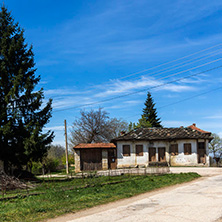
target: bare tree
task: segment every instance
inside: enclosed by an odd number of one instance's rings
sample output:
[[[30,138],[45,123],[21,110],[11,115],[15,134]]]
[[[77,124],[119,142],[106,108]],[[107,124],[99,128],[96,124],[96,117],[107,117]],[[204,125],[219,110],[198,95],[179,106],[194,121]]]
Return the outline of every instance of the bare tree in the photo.
[[[213,152],[213,159],[215,159],[217,163],[218,166],[219,164],[219,162],[222,156],[222,138],[220,138],[220,136],[216,134],[212,134],[213,138],[214,137],[210,143],[209,146],[209,150],[212,154]]]
[[[109,142],[112,138],[117,137],[121,130],[122,131],[128,130],[127,129],[128,124],[124,121],[120,119],[114,118],[109,118],[108,113],[100,108],[98,109],[100,110],[81,111],[80,114],[81,114],[80,118],[76,119],[73,124],[72,127],[70,141],[72,145],[76,145],[80,143],[88,143],[105,142]]]
[[[50,148],[49,148],[47,157],[50,158],[55,159],[59,159],[63,157],[65,153],[65,148],[63,146],[59,145],[50,145]]]

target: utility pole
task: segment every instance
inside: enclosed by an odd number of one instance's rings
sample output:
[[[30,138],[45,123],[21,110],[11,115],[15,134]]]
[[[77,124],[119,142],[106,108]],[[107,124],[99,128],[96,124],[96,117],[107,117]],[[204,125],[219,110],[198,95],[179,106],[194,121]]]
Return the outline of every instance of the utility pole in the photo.
[[[69,172],[68,159],[68,149],[67,134],[67,127],[66,120],[64,120],[65,130],[65,144],[66,158],[66,174],[70,173]]]

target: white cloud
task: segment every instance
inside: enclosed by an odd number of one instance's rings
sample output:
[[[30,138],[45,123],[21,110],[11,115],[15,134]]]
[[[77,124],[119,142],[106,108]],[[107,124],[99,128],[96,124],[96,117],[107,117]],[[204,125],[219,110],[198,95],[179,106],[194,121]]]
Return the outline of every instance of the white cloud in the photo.
[[[71,89],[63,89],[59,88],[61,89],[53,89],[45,90],[44,93],[46,96],[53,96],[55,95],[59,97],[59,96],[66,95],[74,95],[81,94],[82,92]]]
[[[103,100],[108,100],[107,102],[111,109],[117,109],[123,107],[123,105],[115,104],[115,99],[109,101],[110,98],[114,98],[120,96],[120,99],[122,99],[122,102],[128,105],[133,105],[143,102],[139,100],[133,100],[123,101],[127,99],[131,95],[127,96],[128,93],[136,96],[143,95],[147,90],[151,89],[154,91],[166,91],[175,93],[176,92],[181,92],[194,91],[198,89],[195,87],[195,83],[200,81],[200,79],[197,81],[193,81],[193,84],[179,83],[181,82],[167,84],[162,80],[142,76],[140,79],[134,80],[113,80],[108,83],[101,84],[93,86],[89,92],[88,88],[84,91],[83,89],[79,90],[74,90],[66,88],[67,89],[54,89],[46,90],[46,95],[54,97],[53,102],[53,108],[58,109],[67,108],[77,106],[82,106],[96,102],[98,102],[95,106],[104,104]],[[93,107],[94,105],[90,106]]]
[[[222,132],[219,132],[218,134],[222,139]]]
[[[179,84],[169,84],[163,85],[166,83],[165,82],[160,80],[156,80],[152,78],[142,76],[141,79],[137,80],[129,81],[130,80],[125,81],[115,80],[111,83],[103,86],[104,89],[107,89],[104,91],[96,94],[95,97],[101,97],[114,96],[119,94],[122,93],[132,92],[133,90],[137,91],[142,89],[146,89],[153,88],[156,90],[164,90],[173,92],[177,92],[194,90],[195,88],[192,86],[182,85],[178,83]],[[100,84],[98,88],[102,87]]]
[[[47,127],[43,129],[45,130],[58,131],[64,131],[64,125],[60,125],[58,126]],[[67,126],[67,129],[71,129],[72,127],[71,126]]]
[[[213,115],[211,116],[207,116],[203,118],[207,119],[222,119],[222,115]],[[221,127],[222,127],[222,126],[221,125]]]
[[[192,124],[192,123],[185,121],[179,121],[169,120],[167,121],[162,121],[163,125],[166,127],[178,127],[182,126],[186,127]]]
[[[59,131],[60,131],[64,130],[64,126],[51,126],[53,127],[49,127],[43,128],[46,130]]]

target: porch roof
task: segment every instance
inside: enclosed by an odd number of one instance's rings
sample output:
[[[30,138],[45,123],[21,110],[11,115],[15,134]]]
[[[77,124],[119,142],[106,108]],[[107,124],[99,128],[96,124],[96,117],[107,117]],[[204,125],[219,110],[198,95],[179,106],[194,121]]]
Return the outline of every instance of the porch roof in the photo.
[[[84,149],[91,148],[89,149],[94,148],[116,148],[116,147],[114,143],[81,143],[73,147],[73,149]]]

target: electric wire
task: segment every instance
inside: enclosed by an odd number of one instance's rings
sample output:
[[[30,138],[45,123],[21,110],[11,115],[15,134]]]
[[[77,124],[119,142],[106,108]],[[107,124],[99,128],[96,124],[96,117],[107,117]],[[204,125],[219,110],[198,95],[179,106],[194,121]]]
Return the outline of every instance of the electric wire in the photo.
[[[222,68],[222,65],[219,66],[215,67],[214,67],[210,69],[193,74],[185,76],[175,80],[171,80],[171,81],[154,86],[139,90],[135,92],[128,93],[123,95],[120,95],[115,97],[109,98],[102,100],[86,104],[78,105],[79,106],[70,107],[58,110],[53,111],[55,112],[59,112],[67,110],[79,108],[83,107],[90,106],[106,102],[121,98],[128,97],[126,96],[137,94],[141,92],[142,92],[156,88],[157,88],[174,83],[186,79],[199,75],[205,73],[221,68]]]
[[[218,87],[202,93],[197,94],[193,96],[188,97],[178,101],[167,104],[163,106],[157,107],[157,110],[170,106],[180,103],[185,101],[190,100],[197,97],[210,93],[214,91],[216,91],[222,89],[222,85],[221,87]],[[124,118],[124,119],[128,119],[142,114],[134,114],[136,115],[129,116]]]
[[[119,80],[124,79],[138,74],[154,69],[162,66],[167,65],[174,62],[187,58],[200,53],[203,52],[204,52],[210,49],[215,48],[222,45],[222,43],[218,43],[220,44],[217,44],[213,46],[207,48],[193,53],[179,58],[173,60],[168,62],[163,63],[159,65],[146,69],[142,70],[143,71],[136,72],[120,78],[117,79]]]
[[[140,77],[136,77],[132,79],[138,78],[138,79],[145,76],[157,76],[161,74],[166,73],[173,70],[178,69],[187,65],[190,64],[198,62],[222,53],[221,49],[217,49],[204,55],[199,56],[195,58],[190,59],[186,61],[186,60],[168,67],[155,72],[150,73],[142,75]],[[153,69],[157,67],[164,66],[162,65],[167,64],[174,63],[172,62],[178,61],[184,58],[186,58],[204,51],[206,51],[210,49],[214,48],[222,44],[217,44],[217,45],[201,50],[186,56],[182,57],[178,59],[173,60],[148,69],[135,73],[134,74],[136,74],[144,72],[147,70],[149,70]],[[54,96],[49,97],[51,98],[55,98],[60,97],[61,99],[61,95],[56,95]],[[112,80],[119,80],[124,79],[130,75],[121,78],[115,79]],[[110,83],[111,81],[111,80],[108,82],[103,82],[102,84]],[[168,68],[172,68],[175,67],[174,69],[170,69]],[[211,55],[207,57],[204,57],[208,55]],[[190,63],[186,63],[190,61],[192,62]],[[130,74],[131,77],[133,74]],[[213,55],[210,54],[214,53]],[[217,52],[219,53],[215,53],[216,52]],[[198,59],[200,60],[195,60]],[[164,72],[159,72],[162,71]],[[156,75],[151,75],[154,74]],[[199,59],[200,58],[202,59]],[[187,64],[184,64],[185,63]],[[182,64],[184,65],[181,65]]]

